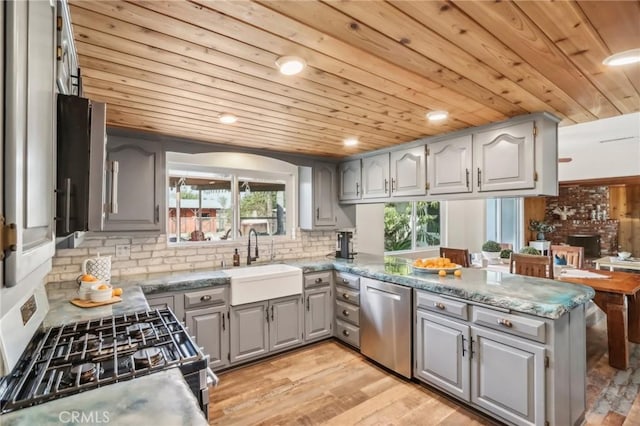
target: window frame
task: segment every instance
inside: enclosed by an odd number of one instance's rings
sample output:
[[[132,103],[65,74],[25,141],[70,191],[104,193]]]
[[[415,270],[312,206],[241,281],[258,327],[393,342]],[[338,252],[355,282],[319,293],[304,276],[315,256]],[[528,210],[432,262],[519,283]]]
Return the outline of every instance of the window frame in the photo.
[[[485,240],[493,240],[502,243],[506,243],[510,241],[503,241],[502,232],[502,203],[504,199],[515,200],[515,213],[514,215],[516,223],[515,230],[515,241],[512,242],[514,251],[517,252],[521,247],[525,247],[525,232],[523,224],[524,222],[524,197],[505,197],[503,198],[494,198],[486,200],[485,215],[486,213],[485,232],[486,236]],[[490,202],[495,203],[495,217],[492,224],[491,222],[493,214],[490,214]],[[495,235],[489,235],[489,230],[492,226],[495,230]]]

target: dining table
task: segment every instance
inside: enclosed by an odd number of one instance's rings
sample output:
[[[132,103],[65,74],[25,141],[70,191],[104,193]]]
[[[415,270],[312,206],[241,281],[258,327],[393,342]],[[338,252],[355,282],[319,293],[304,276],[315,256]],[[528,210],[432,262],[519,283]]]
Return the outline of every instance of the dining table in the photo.
[[[596,294],[593,300],[597,306],[605,312],[607,323],[609,364],[614,368],[625,370],[629,367],[630,347],[629,342],[640,343],[640,273],[635,273],[616,271],[608,271],[591,269],[573,271],[568,270],[553,279],[588,286],[594,288]],[[578,271],[587,271],[582,274]]]

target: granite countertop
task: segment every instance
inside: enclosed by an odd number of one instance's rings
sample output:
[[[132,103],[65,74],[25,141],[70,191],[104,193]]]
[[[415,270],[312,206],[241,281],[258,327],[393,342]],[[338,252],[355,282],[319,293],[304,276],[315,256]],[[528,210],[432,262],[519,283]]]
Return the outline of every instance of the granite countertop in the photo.
[[[142,290],[139,285],[125,282],[113,283],[115,287],[123,287],[122,301],[112,304],[88,308],[82,308],[71,304],[70,300],[76,297],[78,289],[78,284],[74,282],[64,282],[62,283],[48,284],[46,287],[49,304],[49,310],[43,322],[43,327],[47,328],[82,321],[126,313],[147,310],[149,306]]]
[[[32,425],[87,424],[138,425],[172,426],[177,425],[208,425],[193,394],[183,379],[179,369],[172,368],[167,370],[87,391],[2,415],[0,421],[3,426]]]
[[[589,287],[558,281],[470,268],[464,268],[461,277],[455,277],[451,274],[441,278],[436,274],[414,273],[406,259],[368,255],[359,255],[353,260],[326,258],[310,258],[287,261],[283,263],[302,268],[304,273],[326,270],[335,270],[437,293],[546,318],[556,319],[572,309],[591,300],[595,295],[594,290]],[[172,291],[181,291],[230,284],[230,278],[221,268],[208,271],[188,272],[134,276],[114,280],[113,285],[125,287],[125,297],[129,289],[140,287],[145,295]],[[254,266],[264,265],[260,263]]]

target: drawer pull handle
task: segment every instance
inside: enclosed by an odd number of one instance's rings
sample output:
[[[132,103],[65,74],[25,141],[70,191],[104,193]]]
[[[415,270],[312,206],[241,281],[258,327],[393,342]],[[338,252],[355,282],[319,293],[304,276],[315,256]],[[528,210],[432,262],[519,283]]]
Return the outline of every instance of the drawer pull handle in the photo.
[[[437,308],[443,310],[447,309],[446,308],[444,304],[439,302],[435,302],[434,305]]]
[[[512,322],[506,319],[499,319],[498,318],[497,323],[504,326],[508,328],[510,328],[513,326]]]
[[[342,311],[343,315],[345,316],[349,316],[349,311],[347,311],[346,309]]]
[[[343,298],[349,300],[347,299],[351,299],[350,298],[349,294],[345,293],[343,293]]]
[[[350,334],[348,330],[343,330],[343,335],[348,337]]]
[[[320,283],[322,282],[322,278],[316,278],[315,281],[315,283]]]
[[[205,295],[200,298],[200,299],[202,302],[206,302],[211,300],[212,298],[212,296],[210,295]]]

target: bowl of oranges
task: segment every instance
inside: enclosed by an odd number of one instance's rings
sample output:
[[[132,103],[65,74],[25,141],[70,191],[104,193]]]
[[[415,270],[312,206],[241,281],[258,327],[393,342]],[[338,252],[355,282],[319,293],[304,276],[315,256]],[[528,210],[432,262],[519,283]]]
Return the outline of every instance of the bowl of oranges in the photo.
[[[92,286],[90,294],[90,300],[94,302],[105,302],[111,300],[113,296],[113,288],[110,284],[102,283],[97,283]]]
[[[430,258],[416,259],[412,265],[414,272],[438,274],[442,276],[448,273],[457,271],[461,269],[461,265],[456,264],[451,262],[449,258],[437,257],[435,258]]]

